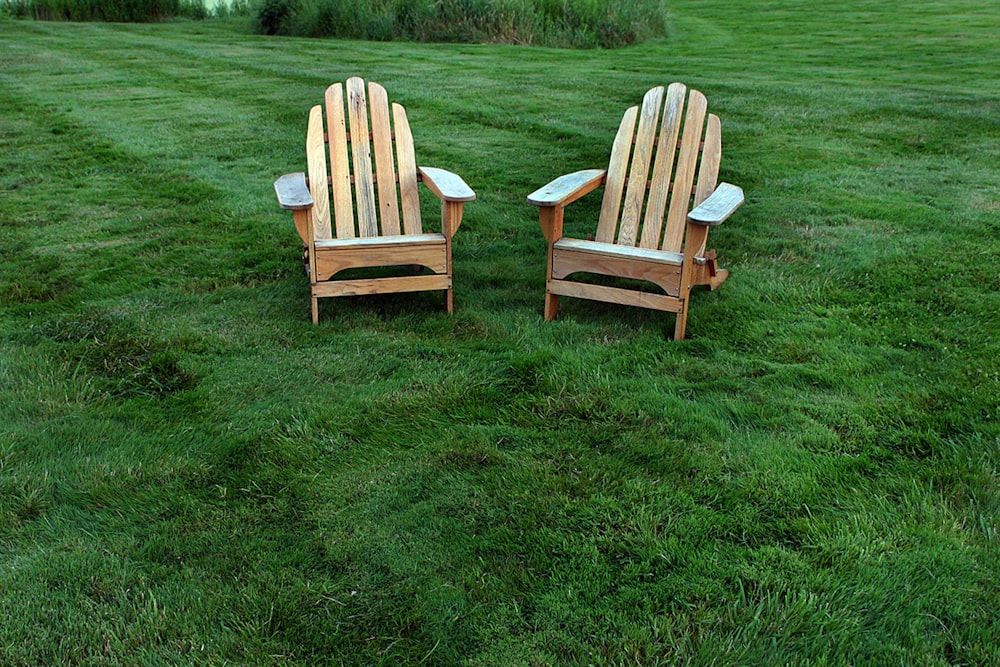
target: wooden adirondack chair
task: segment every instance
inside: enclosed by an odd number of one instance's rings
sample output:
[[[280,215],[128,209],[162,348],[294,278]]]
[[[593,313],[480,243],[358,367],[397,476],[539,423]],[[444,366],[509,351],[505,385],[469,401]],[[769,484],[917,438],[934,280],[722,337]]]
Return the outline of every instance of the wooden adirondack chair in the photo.
[[[458,175],[441,169],[416,166],[411,132],[403,106],[390,102],[382,85],[355,77],[330,86],[325,93],[326,127],[324,131],[323,106],[317,105],[310,110],[306,143],[308,180],[303,172],[284,175],[274,185],[280,206],[293,212],[295,225],[304,245],[304,260],[311,283],[312,321],[318,323],[318,298],[431,290],[445,290],[446,311],[453,311],[452,266],[452,238],[461,223],[464,203],[474,200],[476,195]],[[441,233],[423,232],[417,182],[423,182],[442,202]],[[340,279],[333,279],[345,269],[418,266],[430,269],[430,274]],[[331,198],[334,218],[331,225]]]
[[[559,295],[644,307],[676,313],[675,340],[684,339],[690,293],[694,286],[705,285],[714,290],[727,278],[728,272],[717,267],[714,251],[705,251],[708,228],[722,223],[744,202],[741,188],[717,181],[721,151],[720,120],[707,112],[706,98],[699,92],[676,82],[665,89],[659,86],[646,92],[642,105],[627,109],[614,142],[608,169],[587,169],[564,175],[528,196],[528,202],[540,207],[540,222],[549,247],[544,319],[556,317]],[[591,241],[563,237],[564,207],[602,185],[605,189],[596,235]],[[579,272],[641,280],[656,284],[663,293],[572,281],[566,278]]]

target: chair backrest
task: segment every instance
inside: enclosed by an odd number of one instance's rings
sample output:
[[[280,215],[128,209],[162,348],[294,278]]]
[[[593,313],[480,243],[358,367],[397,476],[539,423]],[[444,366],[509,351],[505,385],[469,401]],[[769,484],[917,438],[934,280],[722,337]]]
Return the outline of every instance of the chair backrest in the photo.
[[[674,82],[665,90],[661,85],[646,92],[641,107],[631,107],[625,113],[613,145],[596,239],[603,242],[676,252],[682,252],[687,213],[710,195],[715,189],[721,155],[721,125],[717,116],[707,113],[707,103],[703,93]]]
[[[317,105],[310,110],[307,138],[307,154],[310,189],[314,201],[313,212],[314,235],[316,239],[371,237],[421,233],[421,228],[417,175],[412,136],[404,107],[395,103],[390,106],[385,89],[379,84],[352,77],[345,84],[337,83],[330,86],[325,93],[326,127],[324,132],[323,105]],[[331,200],[333,211],[333,223],[331,227]]]

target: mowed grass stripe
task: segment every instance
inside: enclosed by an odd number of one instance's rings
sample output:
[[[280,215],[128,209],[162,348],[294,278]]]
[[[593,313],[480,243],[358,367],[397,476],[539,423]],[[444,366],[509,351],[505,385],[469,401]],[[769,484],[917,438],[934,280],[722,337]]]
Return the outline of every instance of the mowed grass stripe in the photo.
[[[861,2],[807,9],[677,2],[671,40],[615,52],[263,39],[225,22],[124,26],[0,23],[3,97],[0,298],[0,559],[0,660],[9,663],[500,664],[995,663],[998,511],[997,243],[996,86],[979,73],[997,49],[984,13],[958,1],[886,15]],[[544,244],[525,194],[564,170],[603,166],[620,113],[649,86],[677,79],[702,88],[724,121],[724,177],[747,188],[748,204],[712,236],[732,279],[717,293],[697,294],[690,341],[672,344],[670,316],[571,301],[553,324],[540,321]],[[453,168],[481,192],[456,239],[457,313],[445,317],[435,295],[342,300],[312,327],[292,224],[273,202],[271,180],[301,166],[304,113],[330,81],[356,72],[382,83],[411,113],[420,163]],[[568,220],[583,235],[596,205],[582,200]]]

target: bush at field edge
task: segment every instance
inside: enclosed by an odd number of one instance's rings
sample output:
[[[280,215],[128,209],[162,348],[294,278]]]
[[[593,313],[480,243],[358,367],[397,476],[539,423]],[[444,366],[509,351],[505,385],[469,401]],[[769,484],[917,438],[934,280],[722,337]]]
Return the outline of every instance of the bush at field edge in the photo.
[[[534,44],[548,46],[587,48],[612,48],[630,45],[666,35],[666,10],[661,0],[455,0],[264,0],[258,13],[256,29],[260,34],[342,38],[384,41],[397,40],[427,42]]]

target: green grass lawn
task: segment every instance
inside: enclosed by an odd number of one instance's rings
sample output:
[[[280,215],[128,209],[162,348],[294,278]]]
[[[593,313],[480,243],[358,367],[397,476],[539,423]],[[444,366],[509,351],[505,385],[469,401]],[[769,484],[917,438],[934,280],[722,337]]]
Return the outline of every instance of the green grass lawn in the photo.
[[[1000,79],[1000,5],[959,0],[924,3],[675,0],[669,40],[617,51],[316,41],[251,36],[238,21],[128,25],[0,23],[0,665],[355,665],[1000,664]],[[605,165],[620,114],[650,87],[679,80],[704,91],[724,126],[723,178],[745,187],[748,203],[710,239],[732,277],[719,291],[696,293],[685,342],[672,342],[672,315],[564,299],[558,321],[542,322],[545,245],[526,194],[563,172]],[[447,316],[437,293],[323,301],[321,326],[313,326],[292,218],[276,206],[271,183],[281,173],[303,169],[306,113],[328,84],[356,74],[381,83],[409,110],[419,163],[456,170],[478,193],[455,240],[456,314]],[[594,194],[568,210],[568,229],[585,235],[599,200]]]

